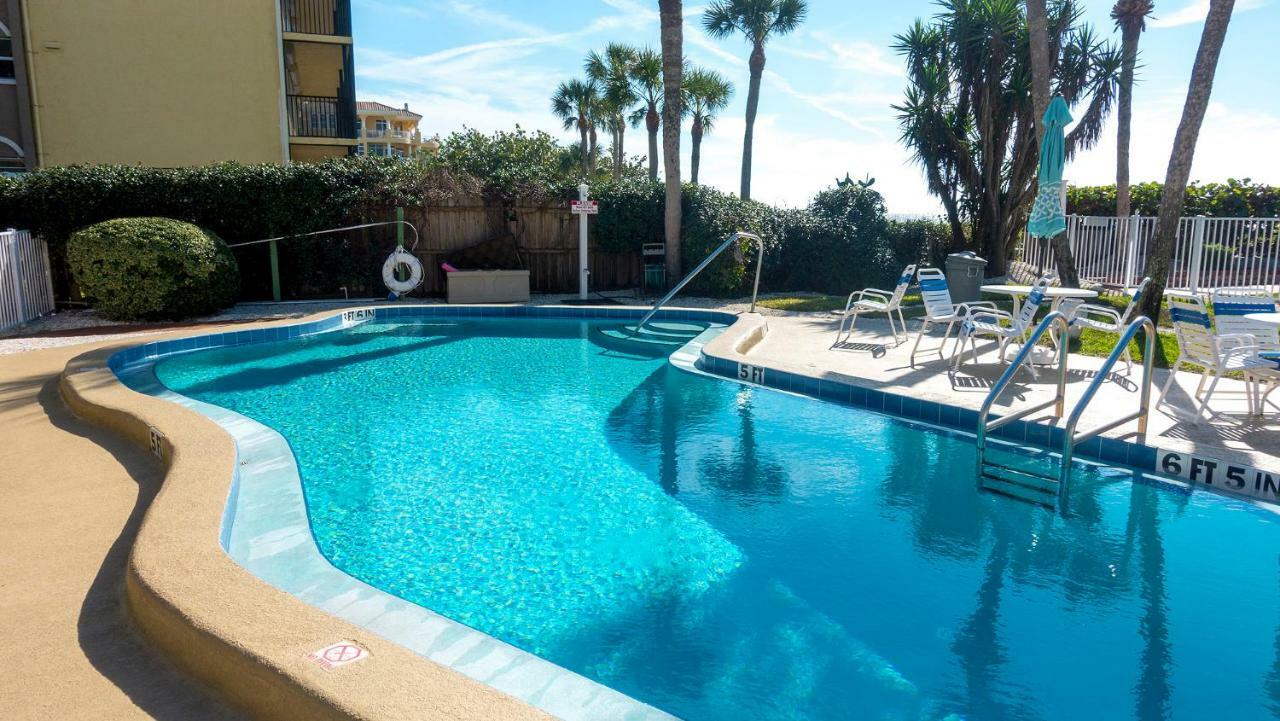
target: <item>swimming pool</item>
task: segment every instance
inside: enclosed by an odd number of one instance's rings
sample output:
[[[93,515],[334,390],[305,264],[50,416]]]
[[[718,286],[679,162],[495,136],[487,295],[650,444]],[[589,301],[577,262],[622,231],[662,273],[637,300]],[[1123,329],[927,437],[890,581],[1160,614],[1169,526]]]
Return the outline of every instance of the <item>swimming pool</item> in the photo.
[[[158,362],[155,376],[177,393],[235,411],[277,430],[287,439],[300,470],[310,526],[320,550],[342,571],[672,713],[692,719],[791,718],[1270,718],[1280,707],[1280,663],[1277,648],[1277,525],[1272,513],[1241,501],[1131,480],[1125,472],[1087,467],[1077,476],[1073,515],[1067,518],[974,489],[972,442],[964,436],[867,411],[687,373],[656,353],[631,353],[603,333],[610,320],[438,319],[371,323],[303,339],[186,354]]]

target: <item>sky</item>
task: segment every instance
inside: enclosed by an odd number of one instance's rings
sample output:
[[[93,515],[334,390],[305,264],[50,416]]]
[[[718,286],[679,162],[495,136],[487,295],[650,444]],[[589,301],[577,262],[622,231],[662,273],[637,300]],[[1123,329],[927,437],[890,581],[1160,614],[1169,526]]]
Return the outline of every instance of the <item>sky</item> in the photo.
[[[520,127],[546,130],[569,142],[577,139],[550,113],[550,98],[559,82],[581,76],[584,55],[613,41],[660,47],[656,0],[353,0],[358,98],[409,107],[424,116],[420,126],[425,135],[444,135],[468,127],[487,132]],[[901,142],[893,104],[900,102],[906,85],[902,60],[892,50],[893,39],[917,18],[930,19],[938,7],[927,0],[809,0],[809,16],[797,32],[770,40],[755,130],[752,197],[779,205],[802,206],[837,178],[873,176],[891,214],[937,214],[941,207],[927,191],[921,169]],[[1191,180],[1218,181],[1233,177],[1280,185],[1280,63],[1275,50],[1280,34],[1280,0],[1237,0],[1195,157]],[[1209,0],[1156,0],[1155,18],[1143,35],[1135,90],[1131,172],[1133,181],[1163,180]],[[685,2],[685,50],[691,62],[723,73],[736,87],[735,97],[703,144],[700,181],[734,193],[739,189],[749,46],[741,37],[713,41],[700,29],[705,2]],[[1112,117],[1101,141],[1068,164],[1066,179],[1076,185],[1109,184],[1115,175],[1115,123]],[[1119,35],[1108,16],[1112,1],[1083,0],[1089,24],[1118,43]],[[627,155],[645,154],[644,128],[627,131]],[[682,170],[688,176],[690,139],[685,124]]]

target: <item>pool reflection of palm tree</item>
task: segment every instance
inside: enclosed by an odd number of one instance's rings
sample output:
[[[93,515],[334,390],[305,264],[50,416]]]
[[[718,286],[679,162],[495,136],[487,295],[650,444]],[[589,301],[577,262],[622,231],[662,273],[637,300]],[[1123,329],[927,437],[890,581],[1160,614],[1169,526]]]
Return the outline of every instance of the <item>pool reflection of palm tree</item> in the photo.
[[[701,477],[713,489],[746,502],[752,502],[765,498],[777,499],[783,495],[788,485],[788,477],[782,465],[770,459],[762,452],[756,436],[756,425],[752,409],[752,391],[745,388],[738,393],[736,407],[740,423],[740,432],[737,445],[727,456],[723,453],[705,458],[700,465]]]
[[[1135,539],[1140,552],[1139,591],[1143,605],[1142,614],[1139,624],[1139,633],[1143,641],[1138,681],[1134,691],[1135,699],[1135,719],[1164,719],[1170,716],[1171,708],[1170,699],[1171,689],[1169,679],[1172,663],[1166,611],[1166,592],[1165,555],[1159,517],[1160,493],[1154,488],[1135,482],[1131,491],[1128,520],[1126,529],[1127,549],[1132,548]]]

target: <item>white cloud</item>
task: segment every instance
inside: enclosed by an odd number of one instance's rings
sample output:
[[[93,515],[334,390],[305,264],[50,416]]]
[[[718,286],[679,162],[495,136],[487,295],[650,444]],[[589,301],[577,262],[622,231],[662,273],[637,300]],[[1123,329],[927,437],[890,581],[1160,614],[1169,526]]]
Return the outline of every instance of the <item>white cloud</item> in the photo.
[[[876,76],[890,78],[902,77],[905,73],[900,65],[881,48],[869,42],[857,40],[845,41],[834,39],[826,32],[819,30],[808,34],[807,39],[775,42],[773,49],[786,54],[821,63],[826,71],[838,73],[842,71],[859,76]]]
[[[1191,2],[1168,13],[1157,13],[1150,23],[1153,28],[1168,28],[1203,22],[1207,16],[1209,8],[1209,0],[1192,0]],[[1239,0],[1234,7],[1234,14],[1263,7],[1267,4],[1267,0]]]

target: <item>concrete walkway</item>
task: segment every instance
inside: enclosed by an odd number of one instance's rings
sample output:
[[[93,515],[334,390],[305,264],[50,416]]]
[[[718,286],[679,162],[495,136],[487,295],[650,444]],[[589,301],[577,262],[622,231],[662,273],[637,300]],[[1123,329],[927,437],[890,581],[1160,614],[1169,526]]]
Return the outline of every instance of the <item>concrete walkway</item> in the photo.
[[[940,345],[942,328],[925,338],[913,368],[909,357],[919,323],[910,320],[911,339],[895,345],[886,322],[870,318],[860,319],[851,341],[833,348],[839,318],[833,314],[793,314],[783,317],[768,317],[768,335],[746,354],[763,364],[810,375],[835,374],[856,378],[875,388],[976,410],[1007,366],[1000,364],[993,341],[980,340],[977,364],[967,355],[957,371],[934,350]],[[1171,451],[1192,452],[1274,471],[1280,470],[1280,393],[1270,397],[1263,418],[1248,417],[1242,381],[1222,379],[1210,403],[1211,416],[1193,422],[1193,396],[1201,375],[1180,371],[1163,407],[1153,406],[1169,371],[1155,368],[1147,444]],[[1083,415],[1078,430],[1086,430],[1137,410],[1142,367],[1137,363],[1128,375],[1122,360]],[[1011,412],[1053,398],[1057,370],[1045,366],[1036,378],[1021,370],[993,408],[996,414]],[[1072,354],[1067,381],[1067,411],[1068,415],[1105,360]],[[1131,437],[1137,429],[1133,422],[1105,434],[1117,438]],[[946,344],[950,353],[955,339]]]
[[[0,541],[0,653],[5,659],[0,677],[0,708],[4,719],[171,719],[177,721],[239,718],[176,673],[133,631],[123,605],[122,574],[139,523],[158,487],[161,469],[141,449],[78,421],[60,401],[56,379],[68,359],[94,346],[81,345],[0,357]]]

